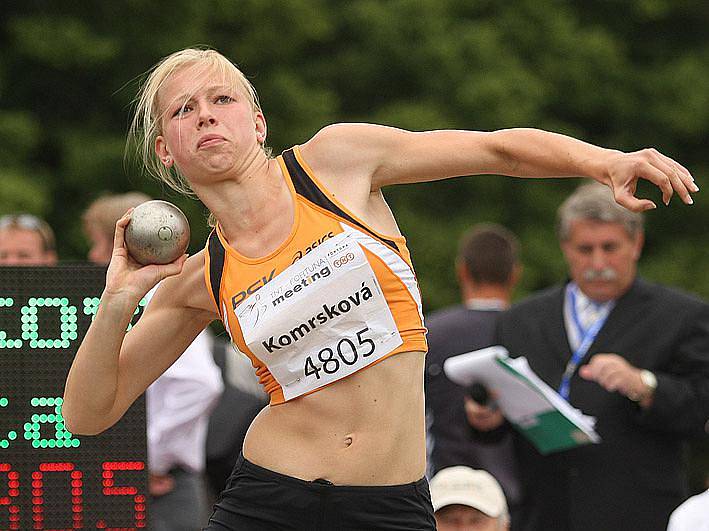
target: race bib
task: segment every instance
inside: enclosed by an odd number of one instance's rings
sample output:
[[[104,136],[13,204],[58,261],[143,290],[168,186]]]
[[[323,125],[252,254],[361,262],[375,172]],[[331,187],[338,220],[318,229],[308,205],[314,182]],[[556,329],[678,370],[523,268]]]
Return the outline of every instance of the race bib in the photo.
[[[237,307],[236,314],[245,342],[253,354],[263,361],[282,388],[286,401],[345,377],[389,354],[403,342],[377,279],[360,245],[346,232],[326,241],[282,272]]]

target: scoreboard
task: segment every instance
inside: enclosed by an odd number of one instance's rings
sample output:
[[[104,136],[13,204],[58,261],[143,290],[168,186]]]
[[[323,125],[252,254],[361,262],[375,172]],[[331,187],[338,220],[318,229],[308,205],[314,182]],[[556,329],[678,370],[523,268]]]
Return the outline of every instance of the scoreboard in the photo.
[[[63,389],[68,371],[80,343],[97,309],[105,278],[105,268],[86,264],[73,264],[54,267],[0,267],[0,530],[57,530],[90,529],[123,530],[146,528],[147,485],[145,409],[144,397],[140,398],[117,424],[99,436],[79,436],[67,430],[61,413]],[[136,320],[146,301],[141,301],[135,316]]]

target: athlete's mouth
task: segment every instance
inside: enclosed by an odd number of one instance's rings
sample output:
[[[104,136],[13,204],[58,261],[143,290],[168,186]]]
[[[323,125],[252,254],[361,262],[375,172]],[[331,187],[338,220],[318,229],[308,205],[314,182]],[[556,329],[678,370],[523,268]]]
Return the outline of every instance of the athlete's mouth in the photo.
[[[197,145],[197,149],[204,147],[210,147],[218,144],[226,140],[223,136],[215,134],[208,134],[200,138]]]

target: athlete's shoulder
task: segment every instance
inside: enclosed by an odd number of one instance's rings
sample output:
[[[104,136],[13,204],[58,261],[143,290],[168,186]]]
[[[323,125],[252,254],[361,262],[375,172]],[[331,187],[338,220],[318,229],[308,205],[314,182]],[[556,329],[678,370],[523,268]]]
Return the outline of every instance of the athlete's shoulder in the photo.
[[[402,130],[387,126],[365,123],[338,123],[324,127],[309,140],[299,148],[303,156],[313,168],[362,168],[373,172],[380,160],[385,154],[392,139],[403,133]]]
[[[392,127],[383,125],[368,123],[336,123],[325,126],[321,129],[307,142],[303,144],[303,148],[308,149],[317,149],[340,143],[348,143],[380,138],[384,136],[394,134],[402,130]]]

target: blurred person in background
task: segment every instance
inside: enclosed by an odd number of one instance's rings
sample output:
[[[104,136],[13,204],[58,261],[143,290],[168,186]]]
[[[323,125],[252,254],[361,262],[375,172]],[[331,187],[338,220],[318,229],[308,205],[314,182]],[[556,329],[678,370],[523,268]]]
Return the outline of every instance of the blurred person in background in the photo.
[[[470,390],[451,382],[442,370],[445,361],[449,357],[494,345],[495,329],[500,312],[509,307],[513,291],[520,277],[519,244],[515,235],[503,226],[494,224],[477,224],[461,237],[455,266],[463,304],[436,311],[426,318],[427,334],[429,349],[426,359],[425,381],[430,477],[445,467],[464,465],[490,472],[502,486],[514,517],[514,508],[521,497],[514,458],[511,433],[496,445],[485,444],[471,438],[471,430],[466,418],[464,404]]]
[[[149,482],[149,499],[148,510],[149,528],[153,531],[194,531],[200,529],[208,512],[204,473],[207,429],[210,413],[220,397],[223,387],[220,370],[214,362],[212,354],[213,338],[209,330],[200,333],[180,357],[155,381],[146,390],[147,439]],[[83,226],[91,245],[88,256],[93,263],[105,266],[110,262],[113,250],[113,237],[116,223],[129,209],[149,200],[149,196],[139,192],[101,196],[90,204],[83,215]]]
[[[476,470],[466,466],[453,466],[441,470],[431,479],[430,486],[431,496],[438,531],[507,531],[509,527],[509,519],[508,506],[502,488],[492,475],[482,470]]]
[[[54,233],[49,224],[40,218],[31,214],[21,213],[4,215],[0,219],[0,265],[9,266],[41,266],[56,265],[57,258]]]
[[[643,280],[636,275],[644,240],[642,215],[618,207],[607,188],[594,184],[579,187],[559,208],[559,240],[570,273],[570,281],[527,298],[500,316],[498,340],[514,356],[525,356],[535,372],[573,406],[596,419],[601,442],[543,456],[520,435],[514,437],[520,476],[524,492],[522,526],[512,522],[513,529],[569,531],[624,530],[665,531],[671,511],[689,495],[684,457],[689,437],[705,437],[709,418],[709,304],[693,296]],[[471,425],[481,431],[505,430],[502,413],[473,402],[465,409]]]

